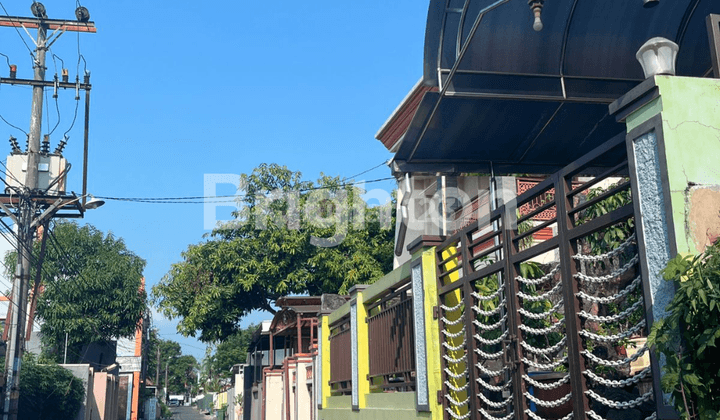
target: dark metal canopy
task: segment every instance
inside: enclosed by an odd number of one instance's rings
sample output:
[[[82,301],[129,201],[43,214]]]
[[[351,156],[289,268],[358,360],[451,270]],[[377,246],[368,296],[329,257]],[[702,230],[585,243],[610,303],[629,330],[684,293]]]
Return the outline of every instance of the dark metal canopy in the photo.
[[[651,37],[662,36],[678,43],[677,76],[706,77],[711,74],[710,46],[705,21],[707,14],[720,12],[720,0],[660,0],[656,7],[644,9],[642,0],[607,0],[601,1],[545,0],[542,11],[543,31],[533,31],[533,17],[526,0],[431,0],[426,31],[423,83],[441,90],[425,94],[395,156],[395,170],[401,172],[488,172],[492,161],[496,172],[550,173],[626,129],[609,115],[607,105],[630,90],[644,79],[641,67],[635,57],[637,49]],[[482,15],[482,9],[497,6]]]

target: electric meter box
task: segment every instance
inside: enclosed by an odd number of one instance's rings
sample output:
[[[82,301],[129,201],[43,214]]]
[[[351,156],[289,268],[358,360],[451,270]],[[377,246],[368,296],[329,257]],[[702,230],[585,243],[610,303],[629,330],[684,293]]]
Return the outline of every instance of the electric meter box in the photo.
[[[64,195],[66,190],[67,169],[67,161],[64,157],[57,155],[41,156],[38,166],[38,189],[44,191],[53,184],[46,194],[51,195]],[[27,176],[27,162],[28,156],[25,154],[14,154],[7,157],[7,170],[5,178],[7,184],[11,187],[23,187]]]

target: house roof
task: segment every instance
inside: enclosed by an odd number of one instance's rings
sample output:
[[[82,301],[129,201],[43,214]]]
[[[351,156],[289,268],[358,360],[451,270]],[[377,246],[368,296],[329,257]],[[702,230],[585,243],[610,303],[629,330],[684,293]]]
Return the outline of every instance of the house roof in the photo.
[[[379,130],[375,136],[389,151],[396,152],[396,146],[406,132],[425,93],[429,91],[437,91],[437,87],[428,86],[423,84],[423,80],[420,79],[394,111],[388,119]]]
[[[547,0],[542,10],[543,30],[537,33],[532,29],[533,17],[526,1],[509,1],[479,17],[481,9],[494,4],[496,0],[431,0],[426,28],[423,85],[444,91],[444,95],[430,91],[424,94],[397,150],[393,168],[395,172],[489,172],[491,161],[496,173],[529,172],[550,173],[626,129],[608,114],[608,105],[644,80],[642,69],[634,56],[638,48],[652,37],[661,36],[676,42],[680,48],[677,60],[677,74],[681,76],[706,77],[711,73],[710,50],[705,19],[709,13],[720,13],[720,3],[716,0],[660,0],[655,8],[644,8],[642,0],[608,0],[600,2],[583,2],[576,0]],[[478,27],[473,37],[469,37],[476,22]],[[454,66],[456,71],[449,84],[448,79]],[[467,40],[467,49],[461,53]]]

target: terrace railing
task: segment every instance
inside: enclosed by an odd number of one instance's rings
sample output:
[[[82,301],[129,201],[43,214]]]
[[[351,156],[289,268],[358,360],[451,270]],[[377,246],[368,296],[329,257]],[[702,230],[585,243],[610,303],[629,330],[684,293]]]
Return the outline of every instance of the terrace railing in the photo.
[[[346,395],[350,394],[352,385],[351,348],[351,340],[350,317],[346,316],[330,325],[330,367],[330,384],[334,393],[338,395]]]
[[[388,290],[371,303],[366,304],[369,341],[369,377],[373,388],[385,390],[402,391],[411,391],[415,389],[415,365],[413,311],[410,278],[401,284]]]

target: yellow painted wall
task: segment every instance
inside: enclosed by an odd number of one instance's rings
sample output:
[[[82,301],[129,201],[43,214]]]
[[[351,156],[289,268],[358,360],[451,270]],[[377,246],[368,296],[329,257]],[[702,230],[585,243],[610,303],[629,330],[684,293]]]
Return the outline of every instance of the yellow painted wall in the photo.
[[[357,312],[357,335],[358,375],[358,407],[361,409],[366,407],[367,396],[370,392],[370,384],[367,378],[369,374],[369,336],[368,325],[366,321],[367,313],[363,299],[363,293],[358,291],[356,308]]]
[[[423,252],[422,257],[422,268],[424,279],[425,317],[425,329],[427,360],[428,381],[429,405],[433,419],[443,419],[442,404],[437,403],[436,395],[438,391],[442,390],[442,363],[441,356],[439,322],[433,318],[433,309],[438,303],[436,269],[437,264],[436,259],[436,250],[434,247]]]
[[[322,359],[320,363],[322,364],[321,374],[322,404],[322,408],[327,407],[327,400],[331,394],[331,388],[329,384],[331,368],[330,365],[330,342],[329,338],[330,334],[329,320],[329,316],[320,316],[320,322],[322,326],[321,331],[322,335],[320,339],[322,343]]]
[[[450,311],[439,310],[442,317],[443,315],[447,321],[452,322],[462,319],[464,311],[462,306],[459,306],[462,301],[462,295],[460,289],[456,289],[455,291],[445,294],[443,299],[438,303],[450,308],[458,307],[456,310]],[[467,383],[464,373],[468,365],[464,362],[458,363],[448,363],[448,369],[452,375],[459,375],[458,379],[448,375],[448,381],[454,388],[463,388]],[[458,347],[462,345],[464,340],[464,333],[456,337],[444,337],[438,341],[442,340],[450,347]],[[464,401],[468,398],[468,394],[466,390],[458,391],[449,390],[448,395],[456,401]],[[444,285],[451,284],[459,279],[459,271],[457,270],[445,276],[441,280]],[[454,325],[445,325],[446,331],[451,334],[459,334],[463,329],[463,323],[460,322]],[[447,271],[456,268],[459,264],[457,256],[444,263],[441,269]],[[447,356],[453,359],[461,359],[464,355],[464,348],[453,350],[448,349]],[[451,405],[453,412],[458,416],[464,416],[468,411],[468,404],[459,407]],[[450,257],[457,252],[456,248],[450,247],[441,253],[441,258],[444,260]]]

